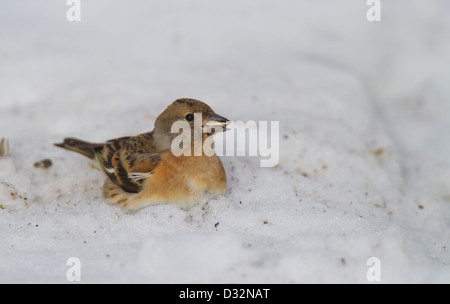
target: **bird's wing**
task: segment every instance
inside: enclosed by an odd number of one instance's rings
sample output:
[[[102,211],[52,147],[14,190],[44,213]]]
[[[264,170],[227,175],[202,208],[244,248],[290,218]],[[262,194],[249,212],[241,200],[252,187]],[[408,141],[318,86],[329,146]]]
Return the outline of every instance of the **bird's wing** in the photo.
[[[95,150],[95,157],[104,173],[116,184],[121,187],[124,191],[132,193],[137,193],[141,191],[142,185],[145,179],[149,177],[154,169],[159,163],[161,159],[159,154],[154,148],[152,135],[150,131],[149,133],[144,134],[133,137],[127,137],[110,140],[102,147]]]

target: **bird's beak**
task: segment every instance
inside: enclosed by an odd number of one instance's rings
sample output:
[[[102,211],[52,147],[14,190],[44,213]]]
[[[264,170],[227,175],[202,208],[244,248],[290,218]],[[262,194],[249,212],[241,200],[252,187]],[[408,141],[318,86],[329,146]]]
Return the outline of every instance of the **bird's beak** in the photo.
[[[211,135],[218,131],[222,131],[223,132],[229,130],[225,127],[231,122],[228,119],[221,116],[213,112],[212,112],[209,117],[207,121],[204,123],[204,127],[209,136],[210,135]]]

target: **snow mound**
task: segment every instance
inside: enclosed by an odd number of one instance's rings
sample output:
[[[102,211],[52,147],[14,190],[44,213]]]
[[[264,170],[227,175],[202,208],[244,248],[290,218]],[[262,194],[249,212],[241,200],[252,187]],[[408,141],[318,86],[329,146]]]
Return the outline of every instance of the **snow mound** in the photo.
[[[291,283],[368,282],[369,257],[379,258],[382,283],[450,282],[450,197],[449,82],[450,78],[448,2],[399,1],[383,4],[381,23],[367,22],[365,3],[337,3],[330,1],[272,1],[211,3],[199,0],[184,4],[174,1],[144,3],[109,1],[82,2],[82,22],[68,22],[65,18],[67,5],[50,1],[26,1],[0,6],[0,26],[6,29],[0,47],[0,137],[9,138],[10,154],[0,160],[0,229],[4,232],[0,244],[0,282],[67,282],[68,258],[80,258],[82,282],[214,283]],[[261,168],[259,156],[222,156],[228,179],[228,194],[186,211],[172,205],[155,206],[131,213],[106,204],[100,194],[104,176],[90,160],[52,146],[69,135],[97,142],[151,130],[156,117],[174,98],[191,97],[206,101],[216,112],[232,120],[279,121],[279,164],[270,168]],[[32,164],[48,157],[53,163],[49,168],[37,168]]]

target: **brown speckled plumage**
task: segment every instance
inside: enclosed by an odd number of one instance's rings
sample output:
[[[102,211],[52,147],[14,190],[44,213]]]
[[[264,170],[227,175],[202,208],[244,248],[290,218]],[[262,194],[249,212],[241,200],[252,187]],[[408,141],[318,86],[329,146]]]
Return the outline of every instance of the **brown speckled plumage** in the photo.
[[[212,120],[219,121],[223,131],[228,120],[214,113],[210,107],[201,101],[186,98],[176,100],[156,119],[155,126],[153,131],[135,136],[126,137],[110,140],[105,143],[90,143],[73,138],[66,138],[63,143],[55,145],[69,150],[77,152],[96,161],[107,177],[103,189],[103,195],[111,203],[127,209],[138,209],[150,205],[165,203],[175,203],[188,208],[212,197],[225,194],[226,188],[226,174],[220,158],[216,155],[208,156],[203,154],[199,156],[174,156],[170,148],[173,139],[180,134],[170,132],[173,123],[177,121],[186,121],[187,114],[201,113],[203,120],[202,125]],[[210,134],[202,133],[202,144]],[[194,130],[194,123],[188,120],[193,134]],[[191,150],[194,146],[194,138],[192,137]]]

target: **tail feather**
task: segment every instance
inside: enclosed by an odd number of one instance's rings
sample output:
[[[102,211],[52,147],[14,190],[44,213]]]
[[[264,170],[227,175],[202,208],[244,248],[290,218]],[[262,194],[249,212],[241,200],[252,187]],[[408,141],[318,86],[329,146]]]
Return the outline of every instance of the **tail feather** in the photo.
[[[63,142],[64,143],[54,144],[54,145],[58,147],[66,149],[71,151],[76,152],[87,157],[91,159],[95,159],[95,149],[101,148],[106,144],[91,143],[74,138],[65,138]]]

